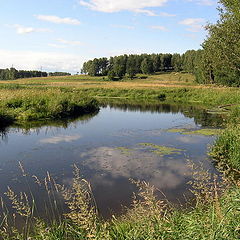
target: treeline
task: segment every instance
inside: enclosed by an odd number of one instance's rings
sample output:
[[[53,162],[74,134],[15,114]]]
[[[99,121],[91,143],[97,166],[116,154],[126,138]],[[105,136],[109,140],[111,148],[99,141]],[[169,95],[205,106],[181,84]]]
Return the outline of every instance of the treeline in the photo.
[[[218,83],[223,85],[234,86],[240,86],[240,4],[239,0],[219,0],[220,6],[218,9],[220,17],[216,24],[211,24],[205,27],[208,31],[208,38],[204,41],[203,45],[203,51],[200,57],[199,66],[200,69],[199,74],[197,77],[198,82],[203,83]]]
[[[21,78],[32,78],[39,77],[56,76],[68,76],[72,74],[65,72],[50,72],[50,73],[39,71],[35,71],[19,70],[14,69],[16,68],[11,68],[9,69],[0,69],[0,80],[13,80]]]
[[[0,80],[12,80],[22,78],[27,78],[42,77],[46,77],[48,76],[47,72],[37,71],[33,71],[19,70],[14,69],[16,68],[11,68],[9,69],[0,69]]]
[[[49,76],[69,76],[72,74],[65,72],[51,72],[50,71]]]
[[[182,54],[152,54],[130,55],[123,55],[114,57],[106,58],[101,58],[88,61],[83,64],[82,73],[91,75],[92,76],[104,76],[108,75],[110,79],[117,77],[117,78],[121,79],[126,75],[131,78],[140,73],[147,74],[152,74],[157,72],[170,71],[182,71],[193,72],[195,64],[197,57],[200,53],[200,50],[198,51],[191,50],[181,55]]]
[[[82,73],[91,75],[92,76],[104,76],[108,75],[109,79],[114,80],[115,78],[120,79],[124,77],[125,75],[132,79],[138,73],[151,74],[158,72],[169,71],[174,71],[178,72],[182,71],[195,74],[197,82],[203,84],[218,84],[230,86],[240,86],[240,7],[239,0],[220,0],[221,7],[218,8],[220,17],[216,24],[212,24],[205,27],[208,31],[208,36],[202,45],[202,50],[190,50],[183,54],[159,54],[123,55],[109,58],[101,58],[88,61],[83,64]]]

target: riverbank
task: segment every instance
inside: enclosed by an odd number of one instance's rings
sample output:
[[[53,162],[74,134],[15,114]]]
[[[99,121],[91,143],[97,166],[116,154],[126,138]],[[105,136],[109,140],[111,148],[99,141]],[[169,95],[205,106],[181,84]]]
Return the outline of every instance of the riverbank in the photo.
[[[92,98],[85,97],[81,95],[74,93],[65,93],[57,89],[49,89],[51,90],[43,89],[40,90],[36,89],[26,89],[28,88],[20,89],[22,88],[10,89],[5,88],[0,90],[0,98],[2,99],[0,105],[0,126],[4,127],[14,122],[21,123],[39,120],[60,119],[77,116],[94,112],[99,110],[99,105],[97,101]]]
[[[183,208],[177,209],[164,201],[160,203],[155,197],[155,192],[152,187],[145,183],[137,183],[140,189],[137,198],[133,200],[132,206],[124,216],[118,217],[113,216],[109,221],[103,221],[98,214],[89,185],[76,174],[73,189],[66,191],[56,186],[53,194],[62,194],[69,207],[69,213],[64,220],[59,223],[54,222],[47,224],[40,220],[33,219],[31,211],[34,207],[29,200],[20,206],[28,207],[28,215],[23,216],[24,221],[33,223],[34,227],[30,232],[28,224],[23,234],[11,231],[17,239],[27,239],[30,235],[32,239],[56,240],[61,239],[163,239],[215,239],[223,239],[234,240],[240,238],[240,231],[239,224],[240,220],[239,207],[240,194],[239,185],[239,177],[236,173],[240,170],[240,141],[239,134],[240,130],[238,126],[239,118],[240,92],[239,88],[228,88],[216,86],[205,86],[197,85],[190,81],[183,80],[176,82],[180,75],[170,75],[166,79],[172,79],[169,86],[163,76],[152,76],[148,79],[131,81],[127,80],[116,83],[109,82],[99,78],[87,80],[75,79],[73,85],[73,78],[54,78],[54,81],[42,79],[34,80],[39,82],[31,82],[31,80],[19,80],[13,84],[9,83],[0,89],[2,113],[2,120],[7,116],[16,121],[28,121],[36,119],[46,119],[68,117],[80,109],[84,112],[96,110],[98,106],[93,98],[99,99],[100,103],[105,98],[117,99],[122,98],[131,101],[137,100],[142,101],[158,100],[163,103],[173,102],[203,105],[210,112],[226,113],[226,128],[213,146],[211,154],[225,175],[234,172],[234,178],[231,177],[227,180],[234,180],[234,183],[221,186],[210,183],[208,174],[201,172],[200,176],[192,185],[197,200],[193,208]],[[2,231],[0,236],[4,239],[14,239],[5,232],[4,228],[8,230],[6,219],[1,223]],[[14,193],[11,198],[20,200]]]
[[[54,198],[55,194],[61,194],[67,205],[69,210],[64,219],[47,223],[40,219],[35,218],[31,215],[34,210],[34,200],[32,203],[30,197],[16,195],[10,188],[7,194],[17,212],[21,217],[25,224],[20,233],[14,228],[10,227],[10,216],[6,214],[2,222],[0,231],[1,239],[8,240],[16,239],[20,240],[29,239],[54,240],[64,240],[68,239],[75,240],[79,239],[94,240],[121,240],[130,239],[135,240],[156,239],[179,240],[196,239],[194,240],[211,239],[216,240],[220,239],[237,240],[240,236],[239,222],[240,222],[239,206],[240,192],[239,186],[234,187],[230,187],[223,184],[219,184],[215,181],[211,182],[209,181],[211,177],[207,172],[195,172],[196,177],[191,186],[196,198],[196,202],[194,207],[183,208],[175,208],[165,200],[159,201],[155,195],[157,189],[144,182],[134,182],[140,190],[133,197],[132,205],[123,216],[117,217],[113,216],[107,221],[102,220],[98,214],[96,202],[94,200],[89,183],[80,177],[79,170],[74,169],[73,187],[70,189],[57,185],[49,174],[46,178],[46,190],[53,203],[51,211],[55,210]]]

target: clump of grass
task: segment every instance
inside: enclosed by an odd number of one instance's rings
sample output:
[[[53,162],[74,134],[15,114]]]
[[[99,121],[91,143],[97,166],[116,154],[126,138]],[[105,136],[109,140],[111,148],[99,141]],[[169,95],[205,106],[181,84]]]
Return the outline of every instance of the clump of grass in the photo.
[[[78,168],[74,165],[74,175],[72,189],[62,188],[61,192],[70,211],[64,215],[69,219],[70,219],[74,226],[74,231],[78,232],[78,236],[82,239],[96,239],[97,233],[97,229],[98,213],[96,203],[93,196],[90,184],[84,179],[80,177],[80,172]]]
[[[240,126],[236,125],[237,126],[231,126],[227,129],[223,131],[223,133],[219,136],[211,150],[210,154],[212,157],[217,163],[220,169],[230,174],[233,173],[237,178],[240,177]]]
[[[31,89],[17,90],[19,89],[4,93],[0,91],[0,97],[3,99],[0,104],[0,122],[5,122],[9,119],[21,122],[37,120],[50,119],[60,119],[94,112],[99,110],[99,106],[97,101],[91,98],[81,97],[83,96],[76,93],[65,93],[58,90],[43,90],[45,89],[37,90],[38,89],[32,90]],[[10,96],[6,95],[9,94]]]

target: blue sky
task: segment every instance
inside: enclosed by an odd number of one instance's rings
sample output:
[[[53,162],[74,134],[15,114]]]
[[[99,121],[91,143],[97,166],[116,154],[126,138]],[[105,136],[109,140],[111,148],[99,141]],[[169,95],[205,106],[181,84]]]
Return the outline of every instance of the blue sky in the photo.
[[[16,0],[1,1],[0,18],[0,69],[13,66],[18,69],[42,69],[48,71],[67,71],[75,74],[80,68],[83,62],[94,57],[106,57],[123,54],[138,53],[182,53],[189,49],[198,49],[206,36],[206,33],[202,26],[209,22],[214,23],[218,17],[216,0],[94,0]]]

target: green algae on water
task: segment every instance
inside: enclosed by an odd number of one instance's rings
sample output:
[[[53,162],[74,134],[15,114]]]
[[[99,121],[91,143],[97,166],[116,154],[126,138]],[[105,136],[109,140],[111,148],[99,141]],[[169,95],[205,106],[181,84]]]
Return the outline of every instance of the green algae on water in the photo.
[[[200,130],[188,131],[184,132],[181,134],[190,135],[199,135],[208,136],[212,136],[219,135],[221,133],[221,129],[198,129]]]
[[[179,133],[185,135],[195,135],[212,136],[218,135],[220,134],[222,130],[220,129],[200,129],[196,130],[184,129],[177,128],[175,129],[168,129],[167,132],[174,133]]]
[[[161,156],[169,155],[174,154],[180,154],[184,151],[183,149],[179,149],[171,147],[164,146],[160,145],[156,145],[151,143],[139,143],[139,145],[146,147],[147,147],[151,148],[151,152],[152,152]]]
[[[117,147],[116,149],[121,151],[122,154],[131,154],[132,149],[131,149],[124,147]]]
[[[167,132],[174,133],[181,133],[187,130],[185,129],[175,128],[177,129],[168,129]]]

